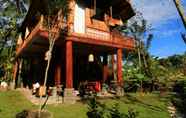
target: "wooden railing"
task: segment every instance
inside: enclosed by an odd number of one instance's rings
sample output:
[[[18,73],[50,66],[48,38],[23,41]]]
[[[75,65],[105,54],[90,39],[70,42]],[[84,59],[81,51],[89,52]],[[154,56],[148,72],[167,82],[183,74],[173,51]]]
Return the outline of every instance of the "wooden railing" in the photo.
[[[102,40],[110,40],[111,39],[110,34],[109,32],[104,31],[93,28],[91,28],[87,27],[86,30],[86,34],[84,34],[88,36],[86,37],[94,38]]]

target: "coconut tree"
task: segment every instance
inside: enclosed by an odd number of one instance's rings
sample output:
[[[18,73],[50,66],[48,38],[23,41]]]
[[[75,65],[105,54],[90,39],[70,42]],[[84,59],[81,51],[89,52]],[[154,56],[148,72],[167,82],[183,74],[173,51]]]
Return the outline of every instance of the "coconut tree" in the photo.
[[[178,12],[180,16],[182,21],[185,28],[186,30],[186,15],[184,14],[184,10],[182,5],[181,4],[180,0],[173,0]],[[186,34],[184,33],[181,34],[183,41],[184,39],[185,45],[186,43]]]
[[[186,15],[185,17],[183,6],[181,4],[180,0],[173,0],[179,14],[181,18],[185,28],[186,28]]]
[[[137,76],[133,77],[136,78],[140,83],[141,93],[143,89],[143,87],[142,86],[144,81],[149,78],[152,78],[152,74],[150,66],[151,61],[150,60],[150,56],[148,52],[148,50],[150,46],[153,36],[152,34],[148,34],[148,33],[151,29],[151,28],[147,23],[146,21],[141,14],[142,13],[136,12],[136,16],[129,22],[127,27],[126,28],[123,32],[124,32],[128,35],[132,35],[134,37],[136,44],[136,48],[134,52],[132,58],[136,61],[133,61],[134,65],[135,65],[137,70],[138,70],[136,74],[132,74]]]

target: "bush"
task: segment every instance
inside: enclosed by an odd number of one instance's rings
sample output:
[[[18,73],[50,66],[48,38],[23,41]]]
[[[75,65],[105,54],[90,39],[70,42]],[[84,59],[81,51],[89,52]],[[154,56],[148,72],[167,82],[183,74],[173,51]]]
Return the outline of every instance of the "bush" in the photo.
[[[109,114],[108,117],[111,118],[124,118],[125,114],[121,113],[119,110],[119,104],[117,103],[115,104],[114,105],[112,108],[108,109],[109,110]]]
[[[90,99],[88,103],[88,107],[89,111],[87,113],[88,118],[104,118],[105,105],[98,104],[98,102],[97,102],[95,97],[94,97]]]
[[[90,99],[88,103],[88,107],[89,111],[87,113],[88,118],[137,118],[138,115],[138,111],[137,113],[134,109],[130,109],[129,108],[128,113],[122,113],[119,109],[119,105],[118,103],[114,104],[111,108],[107,108],[105,104],[101,104],[97,102],[95,97],[91,99]],[[105,115],[105,113],[109,113],[106,115]],[[108,116],[106,117],[104,116]]]
[[[114,104],[115,105],[111,108],[107,110],[109,110],[109,114],[108,117],[111,118],[137,118],[137,117],[139,113],[135,111],[133,110],[135,109],[130,108],[128,111],[128,113],[121,113],[119,110],[119,104],[118,103]]]

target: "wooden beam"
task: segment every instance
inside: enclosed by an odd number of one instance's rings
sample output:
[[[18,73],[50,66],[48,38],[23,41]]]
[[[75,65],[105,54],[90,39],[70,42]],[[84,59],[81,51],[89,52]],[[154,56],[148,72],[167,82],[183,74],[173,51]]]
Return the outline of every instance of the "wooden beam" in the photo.
[[[118,85],[122,85],[122,49],[118,49],[117,52],[117,79]]]
[[[108,55],[106,53],[103,57],[103,83],[107,80],[108,76]]]
[[[13,86],[15,89],[16,85],[15,87],[16,83],[15,83],[18,76],[19,66],[19,64],[17,60],[16,60],[15,64],[13,68],[13,84],[14,84]]]
[[[68,10],[67,23],[67,28],[68,34],[72,33],[73,31],[74,18],[75,4],[76,4],[75,0],[68,0]]]
[[[67,36],[66,40],[70,40],[76,42],[91,44],[96,45],[101,45],[110,47],[119,48],[125,48],[130,50],[134,49],[134,43],[131,38],[126,38],[126,41],[124,40],[112,39],[114,40],[104,40],[93,38],[88,37],[80,35],[78,36],[79,35],[75,33],[71,34],[73,35]]]
[[[55,67],[55,86],[59,87],[59,86],[61,83],[61,63],[57,63]]]
[[[112,69],[112,74],[113,78],[115,74],[115,66],[114,68],[115,64],[114,54],[113,53],[111,57]]]
[[[66,41],[66,88],[73,88],[73,54],[72,41]]]

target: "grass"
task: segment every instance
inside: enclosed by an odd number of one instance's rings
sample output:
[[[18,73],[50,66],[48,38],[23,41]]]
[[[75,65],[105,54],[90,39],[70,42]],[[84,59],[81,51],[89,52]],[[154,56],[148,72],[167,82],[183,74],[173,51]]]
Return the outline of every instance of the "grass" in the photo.
[[[139,112],[139,117],[137,118],[169,118],[169,115],[167,111],[167,105],[168,99],[162,98],[161,98],[156,94],[146,94],[145,96],[141,96],[138,94],[129,94],[122,98],[114,99],[105,99],[100,100],[101,103],[105,103],[108,107],[111,107],[115,103],[119,103],[121,111],[126,113],[129,108],[135,109],[135,110]],[[39,107],[35,105],[34,105],[25,98],[22,94],[17,91],[10,91],[6,92],[0,92],[0,117],[3,116],[3,118],[14,118],[16,113],[20,112],[24,109],[36,109]],[[75,103],[77,104],[69,105],[65,104],[51,105],[47,105],[46,109],[53,113],[54,118],[86,118],[86,112],[88,111],[87,106],[87,104],[81,103]]]

